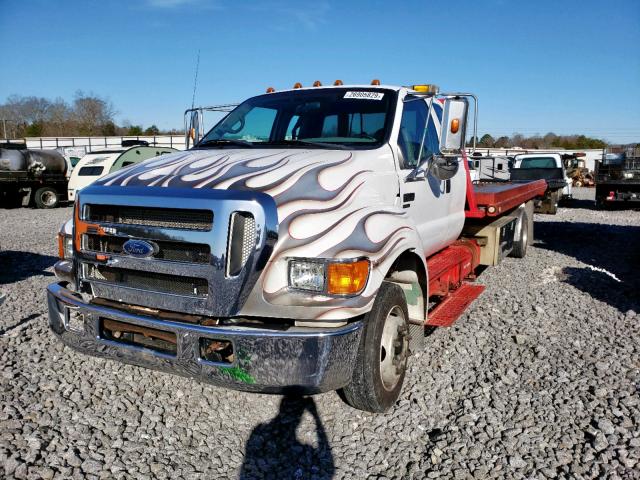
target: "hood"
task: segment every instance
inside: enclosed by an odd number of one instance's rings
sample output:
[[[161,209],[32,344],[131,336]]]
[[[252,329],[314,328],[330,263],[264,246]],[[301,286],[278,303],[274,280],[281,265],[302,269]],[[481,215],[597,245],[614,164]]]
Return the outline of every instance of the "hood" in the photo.
[[[114,186],[141,186],[246,190],[260,191],[273,197],[279,208],[293,201],[328,201],[339,195],[345,187],[373,170],[362,168],[367,165],[373,167],[368,161],[357,161],[357,157],[371,155],[373,151],[316,150],[226,149],[222,150],[198,150],[166,155],[108,175],[96,181],[95,185]],[[379,152],[372,157],[380,157]]]

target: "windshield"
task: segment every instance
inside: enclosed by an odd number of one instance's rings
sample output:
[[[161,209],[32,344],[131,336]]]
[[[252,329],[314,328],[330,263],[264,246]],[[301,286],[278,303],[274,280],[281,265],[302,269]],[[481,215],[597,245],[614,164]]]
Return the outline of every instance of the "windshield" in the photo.
[[[195,148],[234,146],[263,147],[288,145],[309,148],[376,148],[382,145],[388,136],[395,104],[396,92],[382,89],[344,88],[305,90],[266,94],[249,99],[240,105],[208,132]]]
[[[555,159],[552,157],[530,157],[528,158],[523,158],[520,163],[519,168],[523,169],[542,168],[557,168]]]

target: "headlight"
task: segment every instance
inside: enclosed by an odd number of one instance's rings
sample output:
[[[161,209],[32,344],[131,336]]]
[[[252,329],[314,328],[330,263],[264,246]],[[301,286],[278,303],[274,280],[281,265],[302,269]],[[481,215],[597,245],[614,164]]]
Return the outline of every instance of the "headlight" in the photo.
[[[289,286],[294,289],[336,295],[357,295],[363,291],[368,279],[370,268],[369,259],[339,260],[334,261],[329,260],[292,259],[289,262]]]
[[[289,265],[289,286],[295,289],[319,292],[323,292],[325,285],[325,263],[302,260],[290,260]]]
[[[58,254],[61,259],[72,259],[73,255],[73,238],[71,235],[67,235],[63,233],[58,233]]]

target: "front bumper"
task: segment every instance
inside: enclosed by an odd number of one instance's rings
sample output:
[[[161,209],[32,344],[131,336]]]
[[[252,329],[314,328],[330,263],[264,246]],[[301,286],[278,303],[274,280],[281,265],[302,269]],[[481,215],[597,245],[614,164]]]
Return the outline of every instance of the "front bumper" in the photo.
[[[349,384],[361,334],[362,321],[355,321],[343,327],[333,328],[311,328],[293,327],[284,331],[250,327],[224,326],[212,327],[158,319],[87,303],[62,284],[53,283],[48,288],[49,327],[65,344],[82,353],[114,359],[122,362],[181,375],[219,386],[240,390],[269,393],[317,393],[338,389]],[[101,337],[99,324],[103,318],[145,327],[159,329],[175,333],[177,342],[176,354],[167,354],[148,348],[121,343]],[[200,358],[200,338],[231,341],[235,354],[233,363],[215,363]],[[68,316],[72,311],[75,316],[83,315],[84,332],[80,333],[67,328]]]

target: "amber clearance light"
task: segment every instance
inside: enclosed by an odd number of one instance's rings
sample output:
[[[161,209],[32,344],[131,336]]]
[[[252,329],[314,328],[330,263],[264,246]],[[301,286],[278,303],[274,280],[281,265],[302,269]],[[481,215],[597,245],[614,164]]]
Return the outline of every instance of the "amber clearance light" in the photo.
[[[348,295],[360,293],[365,287],[369,276],[370,264],[368,260],[364,259],[353,262],[337,263],[329,263],[327,266],[327,293],[337,295]]]
[[[460,124],[460,120],[457,118],[455,118],[451,120],[451,122],[450,129],[451,133],[455,134],[458,133]]]

